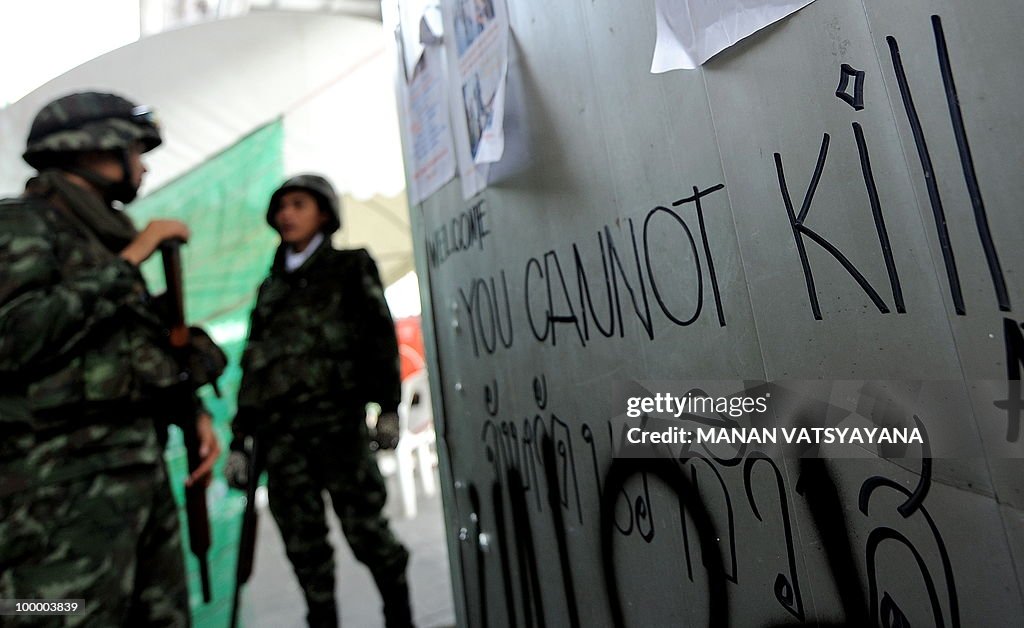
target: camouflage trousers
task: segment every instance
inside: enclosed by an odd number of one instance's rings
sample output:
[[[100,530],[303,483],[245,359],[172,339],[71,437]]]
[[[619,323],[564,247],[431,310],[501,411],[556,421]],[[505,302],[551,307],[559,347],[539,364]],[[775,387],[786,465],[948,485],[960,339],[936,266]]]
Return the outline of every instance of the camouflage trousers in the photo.
[[[382,511],[386,501],[386,489],[375,460],[369,451],[367,433],[361,417],[339,416],[335,423],[287,431],[266,440],[266,463],[270,509],[283,537],[287,554],[306,598],[309,626],[337,626],[333,549],[327,539],[326,511],[322,491],[327,491],[347,541],[355,557],[369,568],[381,594],[387,626],[406,628],[412,625],[405,570],[409,554],[392,533]]]
[[[0,625],[15,627],[27,626],[186,627],[190,625],[189,605],[177,511],[163,464],[128,466],[61,483],[46,485],[3,497],[0,501],[0,599],[83,599],[85,611],[70,616],[0,617]]]

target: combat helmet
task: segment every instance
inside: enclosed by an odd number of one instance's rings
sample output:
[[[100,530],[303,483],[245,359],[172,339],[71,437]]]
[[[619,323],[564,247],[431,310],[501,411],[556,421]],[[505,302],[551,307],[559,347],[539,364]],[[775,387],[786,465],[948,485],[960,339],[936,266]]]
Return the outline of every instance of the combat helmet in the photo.
[[[146,152],[160,145],[162,140],[151,110],[144,106],[138,106],[118,95],[96,92],[83,92],[62,97],[46,105],[39,111],[32,124],[23,159],[38,170],[52,165],[67,153],[90,151],[121,151],[129,148],[135,142],[140,142]]]
[[[136,190],[129,182],[128,151],[137,141],[145,153],[161,145],[160,131],[150,107],[136,105],[119,95],[97,92],[82,92],[68,95],[53,101],[42,108],[33,120],[23,157],[26,162],[38,170],[55,167],[73,170],[100,187],[111,199],[127,202],[134,198]],[[124,164],[125,179],[119,182],[106,180],[94,174],[67,167],[74,161],[68,159],[75,154],[92,151],[111,151],[119,154]]]
[[[327,214],[328,219],[322,230],[329,235],[341,228],[341,210],[340,201],[331,183],[322,176],[308,173],[294,176],[285,181],[273,194],[270,200],[266,217],[267,222],[271,227],[276,229],[274,222],[274,216],[278,209],[281,198],[286,192],[294,190],[303,190],[312,194],[317,201],[321,211]]]

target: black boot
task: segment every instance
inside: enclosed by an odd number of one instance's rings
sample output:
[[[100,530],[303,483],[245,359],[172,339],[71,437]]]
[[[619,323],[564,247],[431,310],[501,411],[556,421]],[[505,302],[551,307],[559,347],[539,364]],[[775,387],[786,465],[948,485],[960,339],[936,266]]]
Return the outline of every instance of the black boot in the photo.
[[[406,572],[409,556],[403,547],[403,555],[388,568],[381,570],[374,574],[374,578],[379,590],[383,603],[383,611],[386,628],[413,628],[412,614]]]
[[[403,573],[401,580],[391,583],[386,587],[381,587],[381,594],[383,602],[383,610],[386,628],[413,628],[412,614],[410,604],[408,587]]]

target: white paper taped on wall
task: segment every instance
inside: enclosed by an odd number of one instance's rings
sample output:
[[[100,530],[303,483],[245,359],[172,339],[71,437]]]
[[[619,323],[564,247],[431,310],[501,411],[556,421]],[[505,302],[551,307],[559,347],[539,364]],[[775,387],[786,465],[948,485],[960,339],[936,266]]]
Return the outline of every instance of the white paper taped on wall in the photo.
[[[431,4],[428,5],[424,11],[419,23],[420,27],[419,34],[421,44],[426,45],[438,45],[442,43],[443,31],[443,21],[440,6],[435,0],[431,0]]]
[[[814,0],[656,0],[657,37],[651,69],[651,73],[660,73],[675,69],[695,69],[715,55],[746,37],[810,4]]]
[[[432,12],[436,14],[439,21],[440,9],[435,0],[403,0],[397,4],[399,22],[401,26],[401,37],[400,46],[406,73],[411,76],[424,51],[425,46],[440,43],[442,25],[427,16]],[[436,22],[436,33],[433,29]]]

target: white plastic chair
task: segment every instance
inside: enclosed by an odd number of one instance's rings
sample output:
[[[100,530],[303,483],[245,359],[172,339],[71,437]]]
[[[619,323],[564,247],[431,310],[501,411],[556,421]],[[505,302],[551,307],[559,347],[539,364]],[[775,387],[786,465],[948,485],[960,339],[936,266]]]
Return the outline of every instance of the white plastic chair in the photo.
[[[436,439],[433,423],[428,376],[424,369],[407,377],[402,383],[402,392],[398,410],[400,438],[396,449],[379,451],[377,455],[378,465],[384,476],[396,475],[404,514],[408,518],[416,517],[417,509],[415,474],[418,466],[421,487],[426,495],[434,495],[436,491],[433,468],[436,463],[436,455],[433,449]]]

